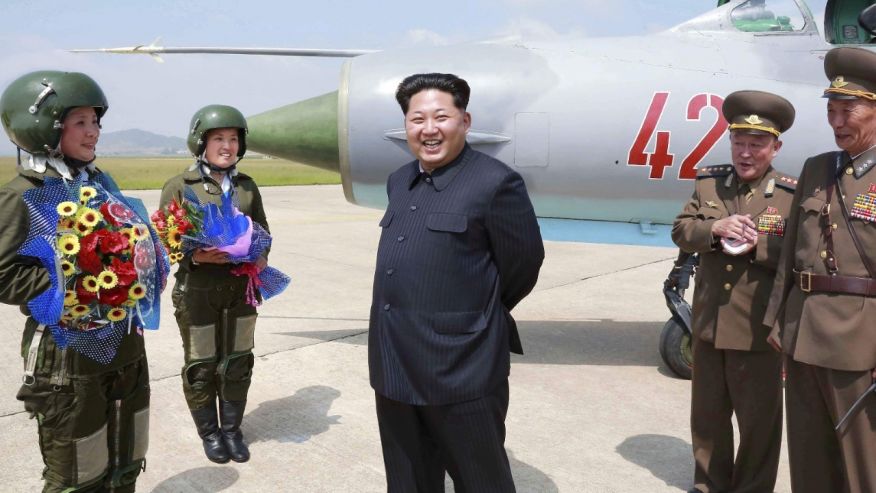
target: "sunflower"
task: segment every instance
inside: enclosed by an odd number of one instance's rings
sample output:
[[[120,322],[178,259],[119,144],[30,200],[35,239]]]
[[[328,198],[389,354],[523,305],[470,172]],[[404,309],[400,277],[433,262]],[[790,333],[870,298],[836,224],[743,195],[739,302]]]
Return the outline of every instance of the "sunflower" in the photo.
[[[62,218],[58,221],[58,232],[65,230],[73,230],[76,223],[72,217],[68,218]]]
[[[129,299],[123,303],[124,306],[129,307],[134,307],[137,305],[137,301],[132,299]]]
[[[115,322],[121,321],[127,317],[127,311],[121,308],[113,308],[107,313],[107,317],[110,321]]]
[[[169,254],[169,259],[171,264],[174,264],[182,260],[184,256],[181,252],[174,252]]]
[[[68,307],[79,304],[76,293],[72,290],[66,290],[64,300],[64,306]]]
[[[63,234],[58,240],[57,244],[60,251],[63,255],[74,255],[78,253],[80,248],[79,240],[76,235],[70,234]]]
[[[182,241],[182,235],[176,226],[168,227],[167,236],[167,241],[169,246],[175,249],[180,248]]]
[[[104,289],[111,289],[118,285],[118,277],[116,273],[110,270],[104,270],[98,275],[97,279],[100,287]]]
[[[82,280],[82,285],[85,290],[92,293],[96,293],[101,287],[97,277],[91,275],[87,275]]]
[[[128,242],[129,245],[133,246],[134,242],[134,234],[133,228],[126,228],[119,231],[124,237],[125,237]]]
[[[62,272],[65,277],[71,277],[75,273],[76,269],[73,263],[66,260],[61,260],[61,266]]]
[[[146,226],[141,224],[137,224],[132,227],[136,240],[141,240],[149,237],[149,231]]]
[[[102,216],[98,211],[87,207],[84,207],[80,209],[78,215],[77,213],[78,222],[84,224],[89,227],[93,227],[104,218]]]
[[[79,304],[74,306],[70,309],[69,314],[75,318],[79,318],[87,314],[91,311],[90,306],[86,305]]]
[[[89,227],[85,224],[81,222],[76,222],[73,228],[79,236],[85,236],[93,232],[93,229]]]
[[[136,282],[129,288],[129,296],[134,300],[138,300],[143,298],[146,294],[146,290],[142,284]]]
[[[56,210],[60,216],[67,217],[73,216],[77,212],[78,208],[77,204],[71,201],[65,201],[57,204]]]
[[[97,192],[95,188],[87,186],[83,186],[80,190],[80,203],[86,203],[97,195]]]

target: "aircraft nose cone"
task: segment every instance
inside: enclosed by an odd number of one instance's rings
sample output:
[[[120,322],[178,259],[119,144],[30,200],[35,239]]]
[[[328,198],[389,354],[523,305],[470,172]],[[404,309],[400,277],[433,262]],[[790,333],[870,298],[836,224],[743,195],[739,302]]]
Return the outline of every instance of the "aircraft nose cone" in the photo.
[[[249,130],[247,137],[247,148],[257,152],[332,171],[339,171],[338,120],[338,91],[329,93],[261,113],[247,118]]]

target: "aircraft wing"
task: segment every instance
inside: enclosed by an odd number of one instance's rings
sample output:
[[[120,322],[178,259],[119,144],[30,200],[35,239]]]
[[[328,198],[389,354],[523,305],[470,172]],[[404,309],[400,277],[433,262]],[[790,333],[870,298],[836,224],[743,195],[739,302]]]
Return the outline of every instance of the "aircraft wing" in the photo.
[[[380,50],[358,49],[324,49],[304,48],[234,47],[173,47],[159,46],[154,43],[148,45],[140,45],[128,47],[81,49],[72,49],[67,51],[74,53],[96,53],[129,54],[143,54],[151,56],[159,61],[162,54],[227,54],[250,55],[285,56],[333,57],[348,58],[376,52]]]

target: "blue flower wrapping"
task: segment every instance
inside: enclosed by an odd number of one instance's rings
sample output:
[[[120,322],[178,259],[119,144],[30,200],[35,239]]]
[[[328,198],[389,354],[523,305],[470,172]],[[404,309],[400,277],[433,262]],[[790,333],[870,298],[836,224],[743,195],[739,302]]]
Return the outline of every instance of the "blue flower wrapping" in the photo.
[[[251,222],[252,229],[250,245],[246,255],[229,257],[230,263],[247,263],[254,262],[270,248],[272,241],[270,234],[259,224],[237,210],[229,194],[222,194],[220,205],[202,203],[190,186],[185,188],[184,200],[197,205],[203,212],[203,226],[198,234],[191,236],[183,235],[183,251],[188,252],[197,248],[211,247],[218,248],[235,244],[248,230]],[[292,280],[276,268],[267,267],[258,275],[261,285],[259,289],[265,301],[283,292]]]
[[[26,240],[18,250],[19,255],[35,258],[46,268],[50,279],[50,287],[27,303],[32,317],[39,323],[48,327],[58,347],[62,349],[69,347],[97,362],[107,365],[114,358],[123,337],[132,327],[154,329],[159,327],[160,294],[164,287],[170,267],[166,253],[158,241],[158,236],[152,228],[142,202],[122,195],[114,181],[106,174],[98,174],[90,181],[81,177],[67,181],[51,177],[46,178],[43,186],[23,192],[23,200],[28,210],[31,224]],[[59,216],[56,205],[65,201],[78,202],[81,186],[91,185],[97,190],[99,202],[120,203],[135,213],[128,223],[146,226],[150,233],[151,241],[141,241],[137,243],[145,263],[137,268],[139,281],[146,289],[147,295],[139,301],[125,320],[113,322],[88,330],[69,329],[59,323],[64,310],[64,277],[60,270],[59,254],[55,250]]]

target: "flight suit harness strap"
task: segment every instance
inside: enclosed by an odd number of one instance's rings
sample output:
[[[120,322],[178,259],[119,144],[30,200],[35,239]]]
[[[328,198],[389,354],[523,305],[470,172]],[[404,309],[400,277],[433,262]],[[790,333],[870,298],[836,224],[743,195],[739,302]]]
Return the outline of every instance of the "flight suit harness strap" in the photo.
[[[30,386],[35,383],[35,373],[40,347],[45,330],[45,324],[39,324],[36,328],[32,337],[25,362],[24,374],[22,378],[24,385]]]

